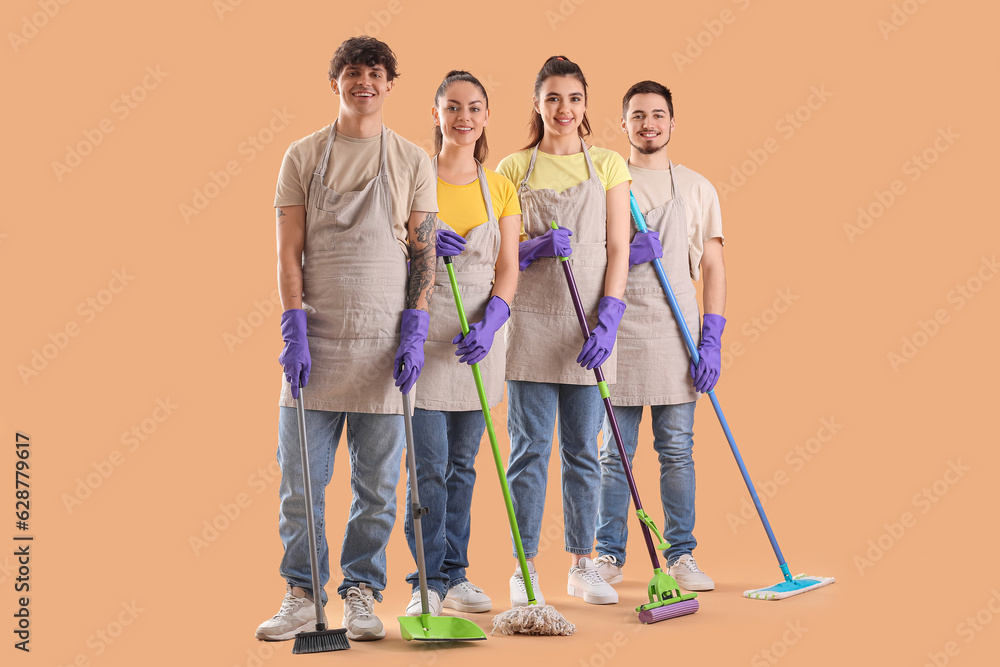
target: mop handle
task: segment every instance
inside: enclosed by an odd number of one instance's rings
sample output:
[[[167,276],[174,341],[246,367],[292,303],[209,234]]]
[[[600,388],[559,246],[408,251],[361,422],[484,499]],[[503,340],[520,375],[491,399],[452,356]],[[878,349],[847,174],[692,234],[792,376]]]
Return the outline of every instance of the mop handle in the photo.
[[[501,487],[510,526],[516,549],[529,604],[537,604],[532,586],[517,522],[513,507],[502,459],[500,453],[479,364],[471,364],[471,366],[482,410]],[[459,290],[451,256],[444,256],[444,260],[448,274],[461,325],[463,336],[469,333],[468,322]]]
[[[322,594],[319,584],[320,580],[317,561],[318,556],[317,539],[313,510],[311,479],[309,469],[308,453],[305,420],[304,395],[300,386],[299,391],[299,397],[296,402],[299,432],[300,456],[302,464],[307,515],[307,532],[310,551],[310,564],[313,596],[317,621],[316,632],[326,631],[326,620],[321,602]]]
[[[606,413],[613,432],[630,491],[637,513],[644,513],[642,505],[631,469],[610,398],[610,395],[601,366],[593,368],[604,404]],[[590,333],[587,319],[571,267],[567,257],[559,257],[566,278],[570,293],[580,326],[584,341],[588,341]],[[645,521],[641,521],[641,527],[646,544],[654,569],[660,568],[657,551]],[[551,225],[553,229],[558,229],[557,223],[552,220]]]
[[[786,580],[791,581],[790,572],[745,465],[713,388],[707,393],[719,420],[730,447],[766,532],[769,540]],[[694,341],[659,259],[654,257],[653,265],[666,296],[671,310],[684,339],[693,362],[696,366],[700,358]],[[649,233],[644,217],[638,206],[634,193],[630,192],[630,209],[638,231],[642,233]]]

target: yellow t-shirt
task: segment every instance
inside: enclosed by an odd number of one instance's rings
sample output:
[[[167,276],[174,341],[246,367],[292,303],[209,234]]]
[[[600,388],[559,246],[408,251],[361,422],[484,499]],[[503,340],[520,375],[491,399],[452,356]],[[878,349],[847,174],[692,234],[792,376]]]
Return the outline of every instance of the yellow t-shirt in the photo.
[[[411,211],[433,212],[437,211],[433,172],[429,158],[423,149],[388,129],[386,133],[387,147],[387,168],[392,209],[394,234],[403,251],[408,254],[408,235],[406,224]],[[333,144],[325,178],[325,185],[338,192],[344,193],[362,190],[378,173],[381,150],[381,135],[368,138],[354,138],[338,133]],[[331,125],[290,144],[285,154],[278,177],[275,200],[275,207],[305,204],[312,175],[323,156]]]
[[[533,189],[551,189],[561,192],[582,182],[589,177],[586,161],[582,151],[569,155],[556,155],[543,152],[539,149],[534,168],[528,181],[528,186]],[[589,153],[598,176],[606,191],[631,179],[625,160],[616,152],[602,147],[590,146]],[[520,186],[530,163],[532,149],[525,149],[501,159],[496,171],[510,180],[516,188]]]
[[[439,177],[437,181],[437,189],[438,217],[460,235],[465,236],[470,229],[484,223],[489,219],[478,179],[463,185],[456,185],[445,182]],[[506,177],[484,167],[485,174],[495,217],[498,221],[505,216],[519,215],[521,211],[515,187]]]
[[[712,238],[719,238],[724,243],[719,199],[716,190],[709,180],[683,165],[675,164],[673,168],[674,182],[678,192],[684,200],[689,242],[688,252],[689,270],[692,280],[698,280],[700,276],[700,264],[706,241]],[[629,165],[633,180],[631,188],[641,211],[645,213],[670,201],[672,197],[671,192],[670,170],[652,170]]]

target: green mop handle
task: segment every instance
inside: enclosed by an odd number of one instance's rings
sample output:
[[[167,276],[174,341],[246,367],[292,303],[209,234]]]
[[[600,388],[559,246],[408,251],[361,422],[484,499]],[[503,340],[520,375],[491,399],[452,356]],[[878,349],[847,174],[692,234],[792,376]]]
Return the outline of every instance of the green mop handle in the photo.
[[[516,548],[528,599],[530,604],[537,604],[533,590],[517,522],[513,507],[505,472],[496,437],[489,406],[485,391],[479,364],[475,363],[471,365],[480,402],[504,499],[510,526]],[[451,256],[445,256],[444,259],[459,317],[463,336],[469,333],[468,322],[459,290]]]

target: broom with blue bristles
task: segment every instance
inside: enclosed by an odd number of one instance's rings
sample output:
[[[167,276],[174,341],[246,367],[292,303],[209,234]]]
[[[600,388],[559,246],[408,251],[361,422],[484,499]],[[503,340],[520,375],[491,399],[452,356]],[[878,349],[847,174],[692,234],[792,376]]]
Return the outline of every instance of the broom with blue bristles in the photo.
[[[802,574],[793,576],[776,540],[775,536],[736,444],[713,387],[707,394],[710,399],[740,470],[743,479],[752,498],[784,577],[784,581],[768,587],[744,591],[744,597],[762,600],[777,600],[800,594],[835,582],[834,577],[819,577]],[[698,351],[659,259],[653,259],[653,265],[667,298],[672,312],[685,341],[693,362],[697,366],[699,359]],[[630,193],[630,207],[637,229],[642,233],[647,233],[647,227],[634,195]]]

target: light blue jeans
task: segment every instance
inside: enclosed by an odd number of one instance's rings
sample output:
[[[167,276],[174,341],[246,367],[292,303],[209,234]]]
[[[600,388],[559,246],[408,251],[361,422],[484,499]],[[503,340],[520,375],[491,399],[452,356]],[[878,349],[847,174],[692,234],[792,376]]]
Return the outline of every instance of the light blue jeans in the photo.
[[[692,454],[695,402],[650,407],[655,450],[660,463],[660,496],[665,519],[662,535],[671,547],[663,552],[669,566],[685,554],[691,554],[697,545],[693,532],[695,521],[695,472]],[[613,555],[621,566],[625,561],[631,497],[609,420],[605,419],[600,457],[601,471],[601,488],[597,538],[599,555]],[[642,406],[616,406],[614,410],[630,465],[638,445],[638,432],[643,410]],[[648,498],[645,507],[650,515]]]
[[[346,424],[353,497],[341,551],[341,567],[344,579],[337,590],[343,598],[348,589],[364,583],[372,589],[376,599],[381,601],[386,582],[386,548],[395,519],[397,485],[405,437],[402,415],[369,414],[306,410],[305,418],[314,514],[317,534],[320,584],[324,588],[330,577],[328,545],[325,532],[325,491],[332,477],[334,460],[341,434]],[[285,548],[279,571],[291,586],[298,586],[312,593],[305,501],[296,409],[282,406],[279,417],[279,443],[277,457],[281,467],[279,532]]]
[[[597,386],[508,381],[508,428],[511,444],[507,473],[514,509],[526,557],[537,556],[546,492],[548,467],[557,415],[559,419],[558,437],[561,467],[565,549],[568,553],[586,555],[593,551],[597,518],[600,475],[597,447],[597,436],[600,431],[604,413],[603,403]]]
[[[466,580],[471,522],[471,505],[476,475],[474,464],[485,428],[485,421],[481,411],[434,411],[414,409],[413,426],[418,488],[421,505],[429,510],[421,519],[428,588],[438,592],[442,600],[451,587]],[[410,485],[407,490],[405,534],[412,555],[416,560],[416,546],[412,523]],[[419,586],[418,574],[415,570],[405,578],[414,590]]]

